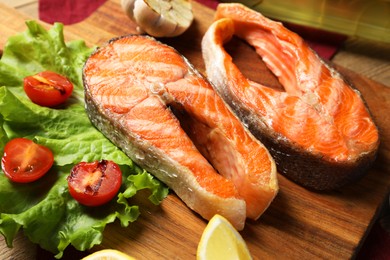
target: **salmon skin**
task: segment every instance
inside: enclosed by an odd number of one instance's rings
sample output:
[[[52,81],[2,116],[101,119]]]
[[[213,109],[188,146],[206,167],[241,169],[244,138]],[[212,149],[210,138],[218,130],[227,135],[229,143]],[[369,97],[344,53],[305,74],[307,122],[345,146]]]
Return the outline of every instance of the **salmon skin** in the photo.
[[[83,69],[83,78],[85,90],[86,109],[92,123],[136,163],[154,175],[168,186],[192,209],[208,220],[217,213],[224,216],[239,230],[243,229],[246,218],[257,219],[267,208],[277,194],[278,188],[276,165],[268,150],[242,125],[240,121],[218,95],[208,81],[181,55],[171,47],[161,43],[148,36],[130,35],[113,39],[95,51],[88,59]]]
[[[202,39],[202,51],[208,78],[221,96],[254,135],[267,147],[277,163],[278,171],[297,183],[310,189],[319,190],[328,190],[335,189],[359,179],[375,159],[379,143],[378,131],[359,92],[348,84],[338,72],[318,57],[298,35],[288,30],[280,23],[270,20],[259,13],[240,4],[219,4],[215,16],[215,20]],[[234,35],[252,46],[263,61],[283,86],[284,90],[270,88],[245,77],[233,62],[223,45],[230,40]]]

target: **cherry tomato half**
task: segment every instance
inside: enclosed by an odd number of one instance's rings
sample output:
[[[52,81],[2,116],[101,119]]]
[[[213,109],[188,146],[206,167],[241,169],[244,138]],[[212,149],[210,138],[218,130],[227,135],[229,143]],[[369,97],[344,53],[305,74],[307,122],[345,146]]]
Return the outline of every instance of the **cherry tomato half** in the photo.
[[[73,167],[69,176],[68,177],[68,186],[71,196],[81,204],[88,206],[99,206],[108,202],[118,193],[122,182],[122,174],[118,165],[112,161],[104,160],[89,163],[85,162],[81,162]]]
[[[73,89],[73,84],[65,77],[61,75],[51,71],[44,71],[37,74],[29,76],[24,79],[24,90],[27,95],[31,101],[41,106],[52,107],[58,106],[66,101],[72,93]]]
[[[31,140],[24,138],[15,138],[7,143],[4,148],[4,155],[1,162],[3,171],[5,174],[11,181],[21,183],[26,183],[34,181],[40,178],[47,173],[52,166],[54,161],[53,153],[49,148],[35,143]]]

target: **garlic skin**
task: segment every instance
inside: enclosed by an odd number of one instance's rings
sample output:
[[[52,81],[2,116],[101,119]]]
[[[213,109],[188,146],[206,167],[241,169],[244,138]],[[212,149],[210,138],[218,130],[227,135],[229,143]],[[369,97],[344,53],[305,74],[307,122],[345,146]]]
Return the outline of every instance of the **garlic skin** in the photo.
[[[193,20],[192,6],[190,0],[121,0],[122,9],[123,9],[128,17],[138,25],[137,30],[141,33],[146,33],[155,37],[175,37],[185,32],[190,26]]]

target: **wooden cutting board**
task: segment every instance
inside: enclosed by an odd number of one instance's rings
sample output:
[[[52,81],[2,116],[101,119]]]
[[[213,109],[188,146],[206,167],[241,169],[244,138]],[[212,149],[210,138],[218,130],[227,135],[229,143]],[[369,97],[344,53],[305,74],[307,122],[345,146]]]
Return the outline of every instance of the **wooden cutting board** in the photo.
[[[332,192],[324,193],[311,192],[295,184],[279,174],[280,191],[271,206],[258,221],[247,221],[245,229],[241,233],[255,259],[273,258],[288,259],[337,258],[342,259],[353,258],[358,251],[372,225],[381,206],[388,197],[390,184],[390,112],[390,89],[380,84],[358,75],[344,68],[339,68],[343,73],[362,93],[381,132],[381,144],[377,160],[372,168],[362,180],[352,185]],[[135,199],[142,206],[140,219],[125,229],[117,223],[109,225],[105,230],[103,243],[93,249],[114,248],[125,252],[139,259],[194,259],[198,243],[207,222],[186,207],[173,193],[159,206],[155,206],[145,200],[146,194],[142,194]],[[100,45],[112,37],[133,33],[137,33],[135,25],[124,15],[118,0],[109,0],[91,16],[81,23],[65,27],[66,39],[84,39],[89,45]],[[195,21],[189,30],[180,37],[160,40],[175,48],[185,56],[203,73],[205,69],[201,55],[200,42],[203,35],[212,21],[214,11],[193,1]],[[253,50],[239,40],[235,39],[226,46],[240,69],[250,78],[271,86],[280,85],[255,54]],[[24,21],[25,17],[14,10],[0,5],[0,49],[2,49],[8,37],[25,30]]]

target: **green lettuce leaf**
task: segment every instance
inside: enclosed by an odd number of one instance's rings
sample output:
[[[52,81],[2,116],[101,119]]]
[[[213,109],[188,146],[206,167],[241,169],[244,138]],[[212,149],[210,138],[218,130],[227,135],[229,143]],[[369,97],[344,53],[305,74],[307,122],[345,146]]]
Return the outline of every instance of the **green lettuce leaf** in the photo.
[[[82,68],[88,56],[93,52],[94,48],[88,48],[83,41],[64,42],[63,25],[59,23],[54,24],[48,31],[34,21],[26,21],[27,32],[9,38],[0,61],[0,151],[3,152],[4,146],[10,139],[17,137],[26,137],[53,150],[55,161],[53,167],[44,177],[35,182],[27,184],[12,183],[0,171],[0,231],[4,236],[8,245],[11,246],[16,234],[22,229],[24,233],[31,241],[56,254],[56,258],[61,258],[64,250],[70,244],[79,250],[86,250],[102,242],[104,227],[118,219],[124,228],[137,219],[140,213],[137,205],[130,205],[131,199],[139,190],[148,189],[151,194],[148,200],[157,205],[168,195],[168,188],[135,164],[92,125],[84,109],[84,95],[82,81]],[[120,165],[123,175],[123,183],[117,198],[102,207],[90,208],[78,204],[69,194],[66,179],[72,167],[80,161],[93,161],[102,159],[111,160]],[[71,98],[61,107],[55,109],[38,106],[30,101],[23,91],[23,78],[44,70],[51,70],[66,76],[74,83],[74,91]]]

